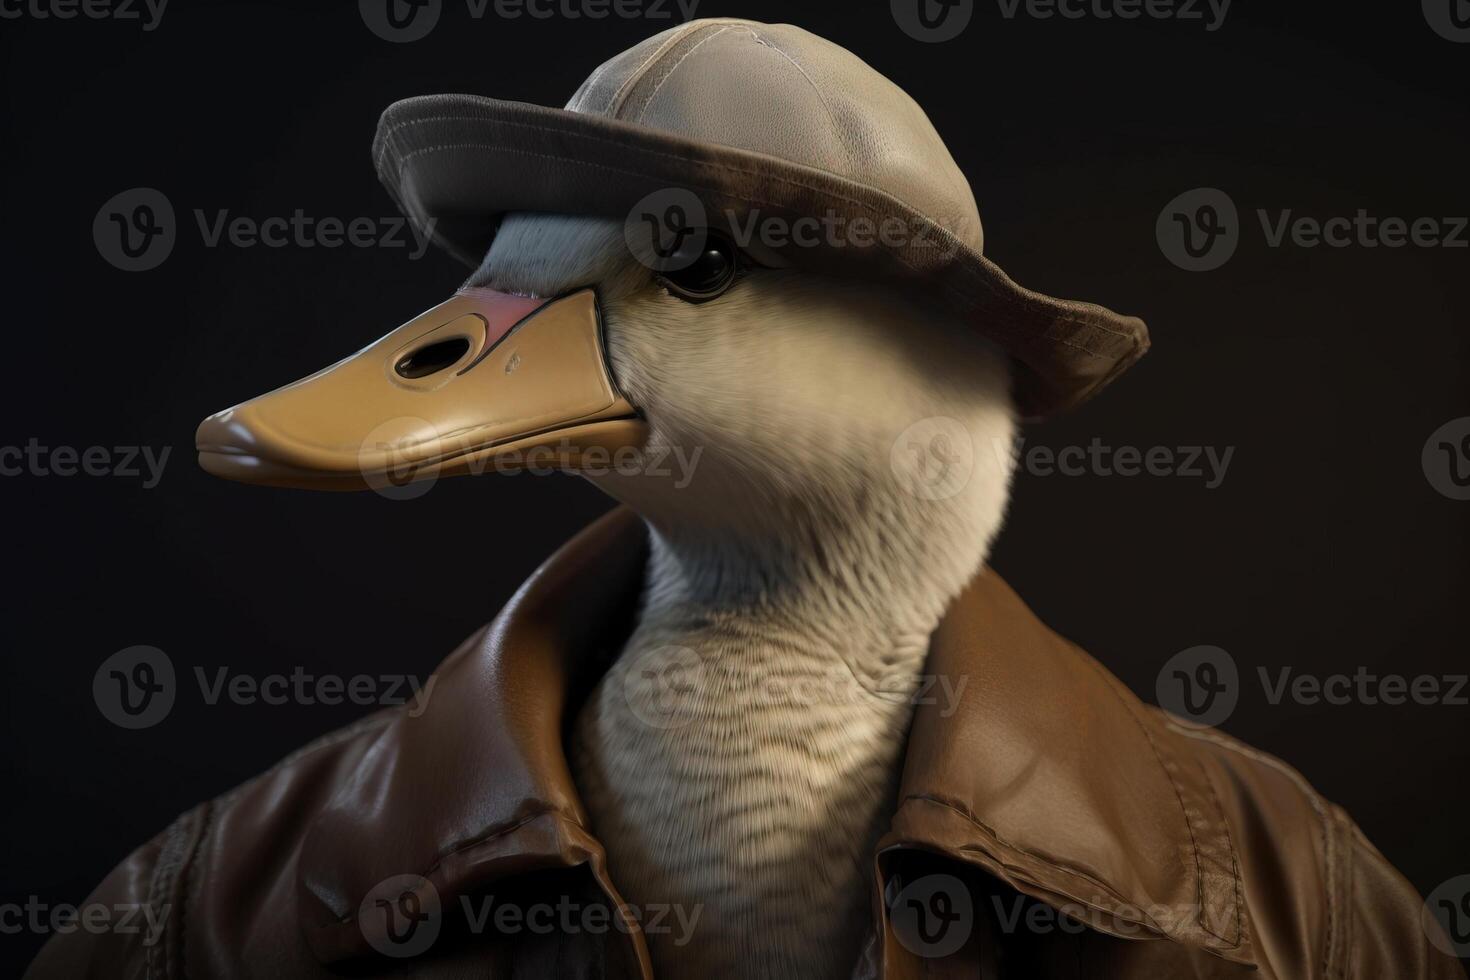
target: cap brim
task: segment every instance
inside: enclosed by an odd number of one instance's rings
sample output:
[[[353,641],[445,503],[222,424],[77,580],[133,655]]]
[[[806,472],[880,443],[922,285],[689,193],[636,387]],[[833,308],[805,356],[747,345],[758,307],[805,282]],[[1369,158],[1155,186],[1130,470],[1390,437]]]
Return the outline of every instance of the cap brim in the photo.
[[[599,215],[620,219],[648,195],[671,188],[688,189],[720,223],[742,226],[752,217],[796,220],[832,216],[915,230],[915,234],[849,240],[840,248],[804,247],[794,242],[778,250],[791,263],[836,274],[924,283],[1018,361],[1017,401],[1024,416],[1037,419],[1074,407],[1096,394],[1149,349],[1148,331],[1142,320],[1092,304],[1058,299],[1020,287],[975,248],[957,238],[936,217],[922,214],[885,192],[818,169],[769,156],[584,113],[470,95],[434,95],[398,101],[383,112],[372,147],[377,174],[405,214],[437,244],[470,266],[479,265],[505,212],[530,211]]]

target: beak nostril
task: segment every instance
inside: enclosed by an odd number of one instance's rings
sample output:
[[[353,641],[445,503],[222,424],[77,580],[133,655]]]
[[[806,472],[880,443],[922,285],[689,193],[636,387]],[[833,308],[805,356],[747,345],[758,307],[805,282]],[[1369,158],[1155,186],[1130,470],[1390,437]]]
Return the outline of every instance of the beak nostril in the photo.
[[[435,342],[403,356],[395,366],[396,373],[406,379],[419,379],[441,371],[457,363],[470,349],[470,341],[462,336]]]

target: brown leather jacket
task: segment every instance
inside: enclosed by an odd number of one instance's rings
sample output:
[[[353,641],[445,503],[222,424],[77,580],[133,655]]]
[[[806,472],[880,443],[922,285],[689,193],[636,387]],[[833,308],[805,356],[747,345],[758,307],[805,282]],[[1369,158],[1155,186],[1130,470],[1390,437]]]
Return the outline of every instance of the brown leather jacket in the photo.
[[[1320,798],[1294,770],[1215,731],[1190,729],[1140,701],[1093,659],[1043,626],[994,572],[983,572],[959,599],[934,637],[929,674],[968,679],[955,711],[919,702],[895,813],[874,857],[874,929],[865,949],[852,951],[856,977],[1133,978],[1460,978],[1462,968],[1427,939],[1419,898],[1338,807]],[[641,584],[645,535],[638,520],[619,510],[583,533],[537,572],[495,621],[446,659],[427,705],[383,712],[315,742],[251,782],[186,814],[123,862],[89,899],[112,906],[151,905],[161,934],[78,931],[53,938],[30,968],[32,978],[374,977],[648,977],[644,929],[658,928],[652,907],[639,914],[623,903],[571,779],[563,751],[563,726],[629,628]]]

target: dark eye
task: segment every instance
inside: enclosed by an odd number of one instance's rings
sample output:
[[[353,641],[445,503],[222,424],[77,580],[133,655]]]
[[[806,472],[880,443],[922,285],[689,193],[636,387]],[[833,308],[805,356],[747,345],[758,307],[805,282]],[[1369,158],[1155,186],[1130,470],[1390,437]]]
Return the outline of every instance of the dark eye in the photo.
[[[738,269],[738,253],[733,244],[714,235],[709,235],[702,252],[687,267],[662,273],[658,279],[672,294],[690,303],[702,303],[716,298],[728,290],[735,280]]]

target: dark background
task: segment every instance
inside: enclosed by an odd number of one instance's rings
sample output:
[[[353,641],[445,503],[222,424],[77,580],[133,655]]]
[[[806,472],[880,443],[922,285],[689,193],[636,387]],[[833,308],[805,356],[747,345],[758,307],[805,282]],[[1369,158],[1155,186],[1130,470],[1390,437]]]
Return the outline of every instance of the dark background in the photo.
[[[205,705],[191,671],[428,674],[561,541],[610,504],[574,477],[445,481],[415,501],[251,488],[208,478],[193,462],[193,430],[202,416],[333,362],[449,294],[465,272],[437,252],[411,262],[403,248],[205,248],[192,215],[386,217],[395,214],[367,154],[378,112],[402,96],[460,90],[559,106],[599,62],[672,21],[470,18],[462,0],[448,0],[437,30],[418,43],[390,44],[368,32],[354,4],[172,2],[154,32],[124,21],[0,20],[5,360],[0,445],[172,447],[161,485],[144,490],[138,477],[0,478],[5,520],[4,752],[0,902],[80,902],[112,865],[183,810],[252,776],[300,743],[365,713],[362,707]],[[850,48],[924,105],[973,185],[986,223],[986,251],[1023,285],[1141,315],[1152,325],[1154,353],[1086,411],[1027,430],[1029,443],[1236,447],[1222,487],[1187,478],[1021,476],[993,563],[1052,626],[1084,645],[1149,701],[1163,661],[1196,643],[1230,650],[1246,683],[1226,730],[1288,760],[1349,813],[1422,892],[1469,869],[1470,707],[1270,704],[1255,679],[1258,665],[1315,673],[1464,674],[1470,506],[1434,491],[1419,460],[1431,431],[1470,412],[1465,248],[1268,248],[1253,210],[1291,208],[1296,215],[1465,216],[1469,48],[1431,32],[1418,5],[1236,1],[1219,31],[1195,21],[1006,18],[987,0],[959,39],[923,45],[897,30],[886,3],[701,2],[698,13],[793,21]],[[144,732],[113,727],[93,704],[92,676],[107,655],[137,643],[165,649],[186,682],[170,717]],[[1154,220],[1173,196],[1201,185],[1227,190],[1241,210],[1244,234],[1233,260],[1212,273],[1185,273],[1163,257]],[[90,230],[97,211],[115,193],[141,185],[165,192],[179,216],[179,244],[159,269],[126,274],[101,259]],[[3,936],[3,974],[25,963],[44,936]]]

